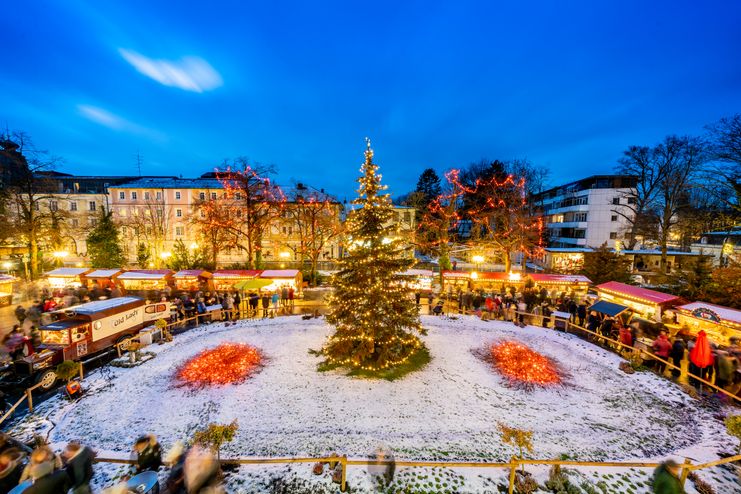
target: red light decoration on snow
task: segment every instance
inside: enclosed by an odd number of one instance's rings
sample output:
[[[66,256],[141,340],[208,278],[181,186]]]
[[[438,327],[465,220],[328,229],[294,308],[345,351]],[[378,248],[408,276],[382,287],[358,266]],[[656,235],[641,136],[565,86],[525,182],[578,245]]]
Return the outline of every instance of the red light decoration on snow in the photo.
[[[227,343],[201,352],[183,364],[176,373],[176,379],[184,384],[199,387],[240,383],[252,375],[261,366],[262,358],[260,351],[250,345],[231,343]]]
[[[562,377],[555,363],[550,359],[522,344],[514,341],[506,341],[492,344],[490,350],[494,368],[514,385],[535,386],[545,387],[562,384]]]

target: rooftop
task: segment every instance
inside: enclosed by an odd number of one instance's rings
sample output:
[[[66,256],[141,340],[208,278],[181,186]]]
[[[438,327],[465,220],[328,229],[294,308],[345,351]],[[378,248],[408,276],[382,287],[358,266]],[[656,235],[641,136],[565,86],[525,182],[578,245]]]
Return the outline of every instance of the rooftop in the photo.
[[[613,281],[596,286],[596,289],[621,294],[630,297],[653,303],[659,304],[677,300],[681,297],[648,289]]]

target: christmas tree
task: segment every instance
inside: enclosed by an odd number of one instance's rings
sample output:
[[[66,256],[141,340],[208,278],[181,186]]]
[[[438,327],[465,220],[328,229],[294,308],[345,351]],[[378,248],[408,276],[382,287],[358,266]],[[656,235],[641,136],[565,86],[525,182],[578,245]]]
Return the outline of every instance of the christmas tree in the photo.
[[[381,193],[387,188],[382,185],[377,165],[373,163],[373,152],[368,141],[358,192],[359,196],[353,203],[357,207],[351,212],[347,221],[348,252],[341,262],[340,271],[332,278],[335,289],[330,301],[331,311],[325,319],[337,328],[322,350],[329,364],[345,366],[355,370],[379,371],[400,366],[424,346],[413,332],[423,334],[416,305],[405,288],[400,273],[412,266],[413,258],[405,254],[393,221],[394,214],[388,194]]]

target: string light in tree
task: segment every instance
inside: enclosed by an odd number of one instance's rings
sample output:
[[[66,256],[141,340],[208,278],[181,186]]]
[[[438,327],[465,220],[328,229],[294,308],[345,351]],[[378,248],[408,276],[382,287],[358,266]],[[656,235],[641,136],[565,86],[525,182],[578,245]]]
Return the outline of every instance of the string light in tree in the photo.
[[[240,383],[249,377],[260,367],[262,360],[261,353],[254,347],[245,344],[227,343],[214,348],[205,350],[187,361],[178,369],[175,376],[177,380],[184,384],[199,387]]]
[[[522,344],[514,341],[505,341],[492,344],[490,348],[492,361],[495,369],[514,385],[534,386],[545,387],[562,384],[562,376],[556,365],[552,360]]]

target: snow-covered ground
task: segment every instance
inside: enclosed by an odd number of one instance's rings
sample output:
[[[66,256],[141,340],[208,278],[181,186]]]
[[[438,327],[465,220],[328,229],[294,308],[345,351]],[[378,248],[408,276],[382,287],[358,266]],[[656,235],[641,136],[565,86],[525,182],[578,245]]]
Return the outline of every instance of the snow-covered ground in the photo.
[[[588,460],[662,460],[668,456],[703,461],[715,460],[721,451],[733,451],[737,441],[727,435],[715,411],[703,407],[672,384],[648,372],[627,375],[618,370],[619,357],[572,336],[536,327],[519,328],[504,322],[485,322],[468,316],[455,320],[425,316],[422,323],[430,332],[423,338],[433,358],[429,366],[394,383],[347,377],[340,371],[317,373],[318,358],[308,351],[319,348],[332,329],[321,320],[304,321],[298,316],[226,326],[216,324],[180,334],[173,343],[149,347],[158,357],[132,369],[108,368],[93,373],[86,379],[87,395],[73,405],[57,397],[46,402],[33,414],[13,426],[17,433],[41,432],[55,445],[77,438],[105,455],[125,455],[136,437],[147,432],[155,433],[165,449],[178,440],[187,440],[195,430],[210,422],[228,423],[237,418],[240,428],[234,441],[223,448],[222,456],[307,456],[337,453],[364,459],[381,444],[393,450],[397,459],[454,461],[506,461],[515,451],[501,442],[496,423],[533,430],[534,457]],[[179,365],[202,350],[227,341],[248,343],[261,349],[267,360],[262,370],[242,384],[197,390],[175,386],[171,378]],[[554,360],[571,375],[566,386],[528,392],[506,387],[503,379],[473,353],[500,339],[517,339]],[[304,492],[290,482],[312,484],[305,492],[334,492],[327,476],[312,477],[309,464],[289,467],[244,467],[229,475],[230,490],[237,492]],[[417,492],[495,492],[506,471],[481,469],[401,469],[397,483],[417,484]],[[584,471],[582,481],[605,482],[607,492],[646,492],[647,471],[625,470]],[[741,493],[737,478],[727,469],[716,468],[699,474],[723,493]],[[349,481],[355,492],[375,492],[362,467],[350,467]],[[97,482],[105,484],[121,472],[119,466],[98,466]],[[532,468],[542,481],[547,469]]]

